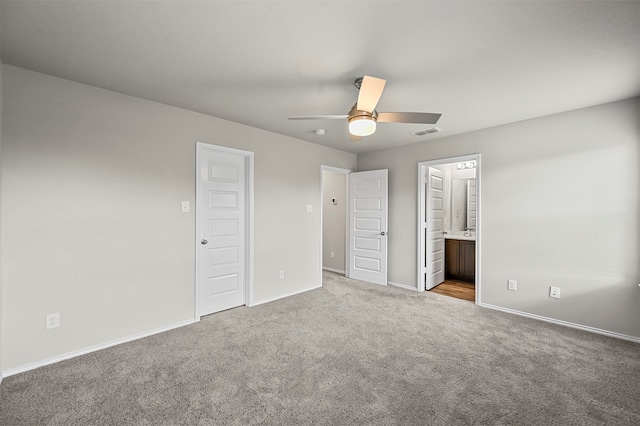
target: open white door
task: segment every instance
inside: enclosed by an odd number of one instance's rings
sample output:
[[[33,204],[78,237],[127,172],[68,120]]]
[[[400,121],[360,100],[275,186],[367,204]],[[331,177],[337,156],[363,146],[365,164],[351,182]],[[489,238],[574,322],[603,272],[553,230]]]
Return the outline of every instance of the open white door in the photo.
[[[387,242],[388,180],[388,172],[387,169],[352,173],[349,176],[350,205],[348,222],[349,236],[349,277],[351,278],[383,285],[387,285]]]
[[[246,304],[248,283],[250,283],[250,258],[249,243],[250,205],[251,165],[252,153],[198,143],[197,148],[198,164],[197,187],[197,268],[196,299],[197,317]]]
[[[444,281],[444,173],[433,167],[429,167],[426,189],[426,236],[425,242],[426,246],[426,277],[425,284],[426,290],[433,288]]]

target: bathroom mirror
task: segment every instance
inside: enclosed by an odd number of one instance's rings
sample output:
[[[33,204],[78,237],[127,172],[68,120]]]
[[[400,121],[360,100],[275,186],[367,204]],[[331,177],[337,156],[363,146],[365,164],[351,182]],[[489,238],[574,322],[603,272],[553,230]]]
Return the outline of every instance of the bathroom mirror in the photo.
[[[451,191],[451,230],[463,230],[466,228],[476,229],[476,178],[469,179],[453,179]]]

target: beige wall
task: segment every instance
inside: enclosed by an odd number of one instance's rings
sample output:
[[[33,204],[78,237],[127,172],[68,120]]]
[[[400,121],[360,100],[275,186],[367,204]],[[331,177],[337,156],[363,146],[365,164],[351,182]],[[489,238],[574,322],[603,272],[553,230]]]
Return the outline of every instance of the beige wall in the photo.
[[[254,301],[258,303],[320,286],[320,210],[321,164],[354,170],[356,159],[354,155],[174,107],[159,104],[5,65],[2,73],[4,93],[2,171],[3,197],[2,215],[4,251],[2,261],[3,313],[2,371],[17,369],[68,353],[189,321],[194,318],[194,267],[195,207],[188,214],[180,211],[181,200],[195,202],[195,141],[200,141],[255,152],[255,272]],[[46,313],[61,313],[61,328],[45,331],[44,323]],[[279,280],[278,270],[285,269],[285,279]],[[306,213],[306,204],[314,205],[313,213]]]
[[[346,207],[347,203],[346,184],[347,174],[325,170],[323,172],[323,267],[336,271],[340,271],[345,272],[345,255]],[[336,199],[336,204],[332,204],[332,199]],[[334,259],[329,255],[334,252]]]
[[[2,381],[2,377],[3,343],[3,326],[4,322],[3,319],[4,315],[3,304],[3,294],[2,275],[0,270],[0,384]],[[3,113],[2,78],[2,62],[0,59],[0,166],[2,159],[2,117]],[[0,266],[1,268],[2,250],[1,238],[2,236],[2,174],[0,169]]]
[[[407,146],[358,155],[358,171],[389,168],[389,281],[416,286],[416,254],[417,162],[480,152],[481,216],[479,243],[481,247],[481,302],[488,304],[633,337],[640,337],[640,206],[640,149],[639,98],[558,114]],[[562,287],[562,298],[558,300],[547,297],[550,285]],[[518,280],[518,291],[512,292],[507,290],[507,279]]]

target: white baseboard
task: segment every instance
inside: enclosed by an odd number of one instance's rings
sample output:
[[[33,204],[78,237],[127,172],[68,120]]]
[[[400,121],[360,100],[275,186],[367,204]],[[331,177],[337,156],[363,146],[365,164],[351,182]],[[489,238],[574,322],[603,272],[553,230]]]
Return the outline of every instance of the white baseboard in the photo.
[[[251,307],[252,307],[267,303],[292,296],[303,293],[308,291],[317,289],[322,287],[321,285],[317,285],[312,287],[279,296],[255,302],[252,303]]]
[[[2,377],[7,377],[24,372],[72,358],[90,353],[128,342],[146,337],[188,325],[193,324],[195,320],[187,320],[164,327],[145,332],[119,339],[107,342],[76,351],[69,352],[61,355],[33,363],[28,364],[2,372],[0,379],[1,382]]]
[[[478,303],[478,306],[522,316],[539,320],[560,325],[595,333],[633,342],[640,343],[640,338],[619,333],[605,330],[583,325],[555,319],[539,315],[524,312],[512,309],[506,308],[484,303]]]
[[[325,270],[336,273],[343,274],[344,276],[345,272],[346,271],[323,266],[322,269]]]
[[[413,291],[417,291],[419,290],[415,287],[410,285],[399,283],[388,281],[388,285],[405,289]]]

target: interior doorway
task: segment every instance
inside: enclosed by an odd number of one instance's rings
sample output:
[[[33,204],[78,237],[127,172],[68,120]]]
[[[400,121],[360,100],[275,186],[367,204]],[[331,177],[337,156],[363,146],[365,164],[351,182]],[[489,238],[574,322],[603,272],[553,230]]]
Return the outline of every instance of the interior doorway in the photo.
[[[481,300],[481,289],[480,260],[481,254],[480,195],[481,182],[480,153],[462,156],[422,162],[418,164],[418,198],[419,202],[418,223],[418,289],[422,291],[427,290],[466,300],[471,300],[478,304]]]
[[[348,200],[348,176],[353,171],[329,166],[321,166],[321,238],[320,261],[321,269],[341,274],[348,276],[347,234]]]
[[[347,277],[375,284],[387,285],[388,193],[388,169],[372,170],[359,172],[327,166],[321,166],[321,229],[320,260],[321,270],[327,270],[343,274]]]

